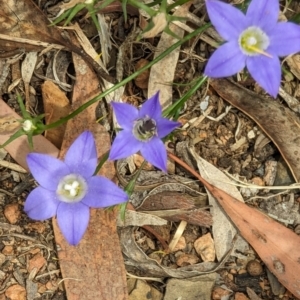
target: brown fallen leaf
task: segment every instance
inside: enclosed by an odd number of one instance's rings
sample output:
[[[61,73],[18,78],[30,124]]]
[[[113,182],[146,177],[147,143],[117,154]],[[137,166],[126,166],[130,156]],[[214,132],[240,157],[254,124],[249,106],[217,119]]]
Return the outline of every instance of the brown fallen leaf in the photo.
[[[91,209],[91,214],[88,228],[83,238],[76,247],[69,245],[62,235],[59,229],[55,217],[53,220],[53,225],[56,242],[60,249],[58,253],[60,261],[60,266],[63,277],[70,279],[64,281],[68,300],[88,300],[92,299],[115,300],[123,300],[128,299],[125,268],[119,242],[119,238],[116,229],[116,212],[102,209]],[[68,121],[60,155],[62,158],[69,146],[78,135],[85,130],[91,130],[95,138],[99,157],[109,150],[111,144],[108,132],[99,124],[95,123],[95,109],[97,104],[94,104],[72,119]],[[95,74],[85,63],[79,56],[74,54],[73,59],[76,75],[76,83],[74,87],[72,103],[75,109],[99,93],[98,86],[98,80]],[[101,174],[109,178],[113,178],[115,174],[114,164],[110,161],[105,163],[101,170]]]
[[[194,170],[171,153],[168,153],[169,157],[185,168],[195,176],[217,200],[231,220],[235,225],[242,235],[251,245],[268,268],[287,289],[297,297],[300,297],[299,267],[300,261],[299,251],[300,247],[300,237],[291,230],[280,224],[261,212],[248,206],[244,203],[231,196],[222,190],[217,188],[204,179]]]
[[[266,134],[274,143],[277,147],[288,165],[296,181],[300,183],[300,170],[299,166],[300,158],[300,120],[297,115],[273,99],[265,98],[261,97],[254,93],[226,79],[218,79],[216,80],[210,80],[210,84],[220,96],[232,105],[236,107],[255,121]]]
[[[46,116],[47,124],[57,121],[66,116],[70,113],[71,107],[69,101],[64,92],[61,91],[59,87],[50,81],[45,81],[42,85],[42,91],[44,108]],[[65,131],[66,123],[45,132],[45,137],[54,144],[57,148],[61,147],[62,142]]]
[[[163,109],[167,107],[171,104],[172,96],[172,87],[169,83],[173,81],[175,72],[176,64],[177,63],[180,51],[180,48],[177,48],[153,66],[151,68],[148,86],[148,97],[152,96],[160,89],[160,102]],[[160,40],[157,46],[157,51],[155,51],[154,59],[158,56],[172,45],[179,40],[169,34],[164,32],[161,36]],[[192,1],[190,1],[179,7],[174,14],[174,16],[181,17],[186,17],[190,6]],[[179,37],[183,37],[185,31],[173,24],[170,24],[169,29]]]
[[[219,206],[215,198],[207,190],[208,200],[211,207],[210,210],[213,220],[212,233],[214,237],[214,241],[216,250],[216,256],[218,261],[220,261],[232,247],[232,242],[236,234],[236,229],[228,217],[224,212]],[[243,198],[236,186],[227,183],[229,178],[221,171],[198,155],[194,147],[190,147],[186,146],[196,162],[198,167],[199,172],[202,177],[207,180],[216,187],[225,191],[233,197],[239,200],[239,201],[243,201]],[[240,239],[235,245],[238,250],[242,251],[244,242]]]

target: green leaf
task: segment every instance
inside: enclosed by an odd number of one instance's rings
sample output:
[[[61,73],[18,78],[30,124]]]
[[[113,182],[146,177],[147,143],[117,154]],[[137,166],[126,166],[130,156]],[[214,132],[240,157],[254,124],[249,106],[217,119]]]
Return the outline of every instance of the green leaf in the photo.
[[[205,76],[201,76],[196,82],[188,91],[187,93],[183,95],[181,99],[180,99],[171,106],[164,110],[163,115],[165,117],[169,118],[174,117],[174,119],[176,119],[175,117],[178,117],[179,112],[182,108],[187,100],[191,97],[191,95],[195,93],[199,88],[207,79],[209,77]]]
[[[80,3],[78,4],[71,9],[70,14],[69,14],[67,19],[64,24],[64,26],[68,25],[71,21],[76,15],[79,11],[86,7],[86,4],[82,3]]]
[[[4,144],[0,145],[0,148],[3,148],[13,141],[19,137],[23,135],[27,135],[26,134],[22,128],[20,129],[11,136],[10,137]]]
[[[191,0],[179,0],[175,2],[174,3],[169,5],[166,9],[167,14],[168,13],[174,8],[177,6],[181,6],[186,3],[190,1]]]
[[[31,121],[31,116],[27,110],[26,109],[22,99],[20,95],[18,93],[17,98],[17,100],[21,110],[23,118],[26,119],[30,119]]]
[[[129,201],[125,202],[119,205],[120,213],[120,217],[123,222],[125,219],[126,209],[128,202]]]
[[[50,25],[51,26],[53,26],[59,23],[65,19],[67,18],[70,13],[70,10],[68,10],[66,11],[59,16],[53,21],[52,22]]]
[[[108,151],[102,155],[94,173],[94,175],[98,174],[98,172],[99,172],[101,168],[108,159],[109,155],[109,151]]]
[[[124,23],[127,23],[127,4],[128,0],[122,0],[122,8],[124,16]]]
[[[97,30],[100,31],[101,29],[99,24],[98,19],[95,14],[94,11],[94,9],[92,8],[88,8],[89,12],[94,24],[95,24]]]

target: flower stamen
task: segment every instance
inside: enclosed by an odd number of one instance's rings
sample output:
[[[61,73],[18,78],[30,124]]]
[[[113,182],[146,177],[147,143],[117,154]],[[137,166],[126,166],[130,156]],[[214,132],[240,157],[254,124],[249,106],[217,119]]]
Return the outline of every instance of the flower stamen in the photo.
[[[248,47],[249,49],[254,51],[255,52],[266,56],[270,58],[272,58],[274,57],[270,54],[254,46],[250,46],[250,44]]]
[[[133,129],[133,133],[136,138],[141,141],[148,141],[155,135],[157,135],[157,128],[155,120],[154,120],[147,116],[144,116],[146,117],[136,120]]]
[[[238,42],[241,50],[244,54],[251,56],[253,56],[261,54],[266,56],[272,58],[272,55],[271,55],[265,51],[268,47],[270,43],[269,38],[265,32],[261,29],[259,27],[251,26],[250,26],[240,34]]]
[[[78,195],[79,191],[79,182],[75,180],[72,184],[65,184],[64,189],[67,191],[69,191],[71,197],[73,197],[77,195]]]
[[[56,193],[61,201],[69,203],[73,203],[78,202],[83,199],[83,198],[86,194],[87,190],[87,184],[85,180],[80,175],[76,174],[69,174],[61,179],[58,185]]]

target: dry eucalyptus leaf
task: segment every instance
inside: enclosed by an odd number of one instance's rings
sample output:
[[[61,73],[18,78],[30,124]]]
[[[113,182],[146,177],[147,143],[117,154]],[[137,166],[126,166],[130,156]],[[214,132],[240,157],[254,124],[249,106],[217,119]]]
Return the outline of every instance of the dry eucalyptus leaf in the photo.
[[[149,98],[153,95],[160,89],[160,102],[163,109],[167,108],[171,104],[172,96],[172,86],[169,84],[173,81],[177,62],[178,61],[179,53],[180,49],[178,48],[157,63],[151,68],[148,87],[148,96]],[[158,56],[164,51],[168,49],[172,45],[178,41],[177,39],[164,32],[161,36],[160,40],[157,46],[157,51],[155,51],[154,59]],[[174,16],[186,17],[188,11],[191,4],[191,2],[185,4],[178,8],[174,14]],[[174,32],[178,37],[183,37],[184,32],[185,31],[173,24],[170,25],[170,30]]]
[[[234,226],[230,221],[227,216],[219,206],[217,202],[210,192],[208,192],[209,198],[209,202],[212,207],[210,211],[213,217],[213,226],[212,230],[214,238],[217,259],[220,261],[225,254],[231,249],[232,245],[232,240],[237,232]],[[216,187],[225,191],[232,196],[241,201],[243,201],[243,199],[237,188],[233,185],[225,182],[229,182],[228,177],[214,166],[202,158],[196,153],[194,148],[190,147],[189,150],[193,156],[197,163],[198,168],[200,173],[203,178],[207,180]]]
[[[256,209],[250,207],[223,190],[218,188],[193,171],[194,175],[204,184],[205,188],[209,191],[222,207],[226,213],[238,229],[241,234],[251,245],[268,268],[288,290],[296,296],[300,295],[300,285],[298,276],[299,260],[300,237],[290,229],[277,222],[270,218],[265,214]],[[174,160],[178,160],[175,156]]]
[[[226,79],[219,79],[215,80],[210,80],[210,84],[220,96],[232,105],[239,109],[257,123],[264,132],[273,142],[277,147],[290,169],[296,181],[300,182],[300,170],[299,166],[300,156],[300,119],[296,114],[273,99],[269,98],[264,98]]]

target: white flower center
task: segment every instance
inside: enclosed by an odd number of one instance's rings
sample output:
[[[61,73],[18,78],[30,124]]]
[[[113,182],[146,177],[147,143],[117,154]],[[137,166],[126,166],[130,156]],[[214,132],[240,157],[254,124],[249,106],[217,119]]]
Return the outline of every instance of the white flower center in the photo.
[[[87,192],[87,184],[83,177],[77,174],[69,174],[61,179],[59,182],[56,192],[58,196],[59,200],[64,201],[62,202],[72,203],[81,201],[86,194]]]
[[[154,120],[147,116],[144,117],[135,121],[133,129],[133,134],[135,137],[137,139],[141,141],[148,141],[155,135],[157,135],[157,129],[155,120]]]
[[[32,130],[34,127],[34,126],[31,120],[25,120],[22,125],[24,131],[28,132]]]
[[[270,56],[269,54],[264,51],[268,48],[270,42],[269,38],[266,33],[259,28],[260,27],[251,26],[244,30],[239,37],[239,40],[238,40],[241,51],[245,54],[251,56],[259,55],[264,54],[262,55]]]

